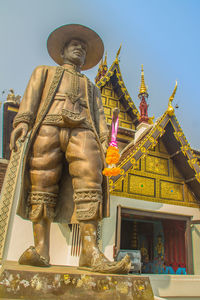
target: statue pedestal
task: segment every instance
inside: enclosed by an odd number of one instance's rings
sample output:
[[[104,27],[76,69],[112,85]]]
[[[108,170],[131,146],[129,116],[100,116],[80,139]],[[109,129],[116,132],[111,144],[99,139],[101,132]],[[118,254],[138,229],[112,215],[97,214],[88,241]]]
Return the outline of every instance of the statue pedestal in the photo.
[[[149,278],[141,275],[124,275],[104,274],[94,273],[87,271],[80,270],[75,267],[61,266],[52,266],[48,268],[44,268],[19,265],[17,262],[9,261],[5,261],[1,269],[0,278],[0,299],[24,299],[29,300],[33,299],[64,300],[68,299],[71,300],[95,299],[102,300],[111,300],[115,299],[124,300],[153,300],[154,298]]]

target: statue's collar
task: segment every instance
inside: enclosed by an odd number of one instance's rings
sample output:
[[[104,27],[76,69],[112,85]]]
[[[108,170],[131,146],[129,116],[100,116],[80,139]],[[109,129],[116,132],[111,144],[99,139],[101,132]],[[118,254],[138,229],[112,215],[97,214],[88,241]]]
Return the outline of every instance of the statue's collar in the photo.
[[[74,71],[80,73],[80,68],[75,65],[71,63],[66,63],[62,65],[63,68],[69,70],[70,71]]]

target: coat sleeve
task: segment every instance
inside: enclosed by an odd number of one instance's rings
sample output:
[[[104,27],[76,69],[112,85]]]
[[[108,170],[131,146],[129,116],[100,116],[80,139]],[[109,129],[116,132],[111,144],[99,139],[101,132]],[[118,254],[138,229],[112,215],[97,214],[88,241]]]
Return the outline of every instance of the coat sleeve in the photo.
[[[25,91],[24,95],[20,104],[19,110],[14,120],[13,125],[14,129],[19,123],[23,122],[27,123],[29,126],[29,128],[31,128],[34,122],[40,102],[44,85],[46,80],[47,75],[47,71],[48,71],[46,66],[38,66],[33,72],[30,79]]]
[[[95,121],[97,132],[99,135],[99,137],[102,144],[105,141],[107,141],[109,133],[107,125],[106,120],[104,113],[104,110],[102,102],[101,93],[99,89],[95,86],[94,87],[94,113]]]

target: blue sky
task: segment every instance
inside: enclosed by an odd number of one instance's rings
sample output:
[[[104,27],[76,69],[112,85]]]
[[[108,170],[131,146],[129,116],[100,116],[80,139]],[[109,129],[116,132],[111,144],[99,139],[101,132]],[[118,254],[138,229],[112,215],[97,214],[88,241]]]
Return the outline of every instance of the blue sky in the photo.
[[[144,64],[145,81],[148,86],[149,98],[149,115],[157,118],[166,110],[169,97],[173,90],[176,80],[178,80],[178,88],[174,103],[178,103],[179,107],[176,111],[176,115],[191,146],[200,150],[199,132],[200,124],[200,103],[199,99],[200,41],[199,35],[200,27],[200,0],[194,0],[97,0],[6,0],[0,0],[0,35],[1,39],[0,56],[0,89],[1,101],[6,99],[1,95],[2,91],[14,88],[16,94],[23,94],[32,71],[37,65],[56,65],[49,56],[46,47],[46,40],[51,31],[64,24],[73,23],[83,24],[95,30],[103,38],[105,49],[108,54],[108,66],[112,63],[119,47],[122,42],[122,48],[120,56],[120,66],[125,84],[135,104],[139,107],[139,101],[137,97],[140,83],[141,64]],[[85,72],[92,81],[96,75],[97,67]]]

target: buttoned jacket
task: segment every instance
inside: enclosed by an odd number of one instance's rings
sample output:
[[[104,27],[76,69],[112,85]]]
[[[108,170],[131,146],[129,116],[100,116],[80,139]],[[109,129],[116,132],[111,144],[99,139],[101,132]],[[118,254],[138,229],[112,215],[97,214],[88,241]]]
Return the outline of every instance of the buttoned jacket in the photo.
[[[28,218],[28,207],[27,198],[30,185],[28,173],[28,159],[33,142],[41,125],[51,106],[55,95],[63,76],[64,68],[62,67],[46,66],[38,66],[33,72],[26,89],[20,105],[18,113],[14,121],[14,127],[16,127],[19,123],[24,122],[28,123],[29,127],[28,143],[26,147],[23,161],[21,189],[18,210],[18,214],[24,218]],[[105,158],[101,144],[107,137],[108,131],[101,98],[101,94],[98,88],[90,82],[90,81],[84,74],[83,79],[84,77],[87,93],[86,101],[88,105],[90,121],[89,121],[95,134],[101,153],[102,160],[105,167]],[[66,172],[61,181],[65,181],[65,185],[61,182],[57,212],[55,220],[57,222],[64,222],[71,223],[71,217],[74,211],[74,205],[72,199],[73,190],[72,189],[71,180],[67,168],[66,167]],[[104,176],[103,183],[103,214],[105,217],[109,215],[109,197],[107,180]],[[66,192],[68,198],[66,202]]]

